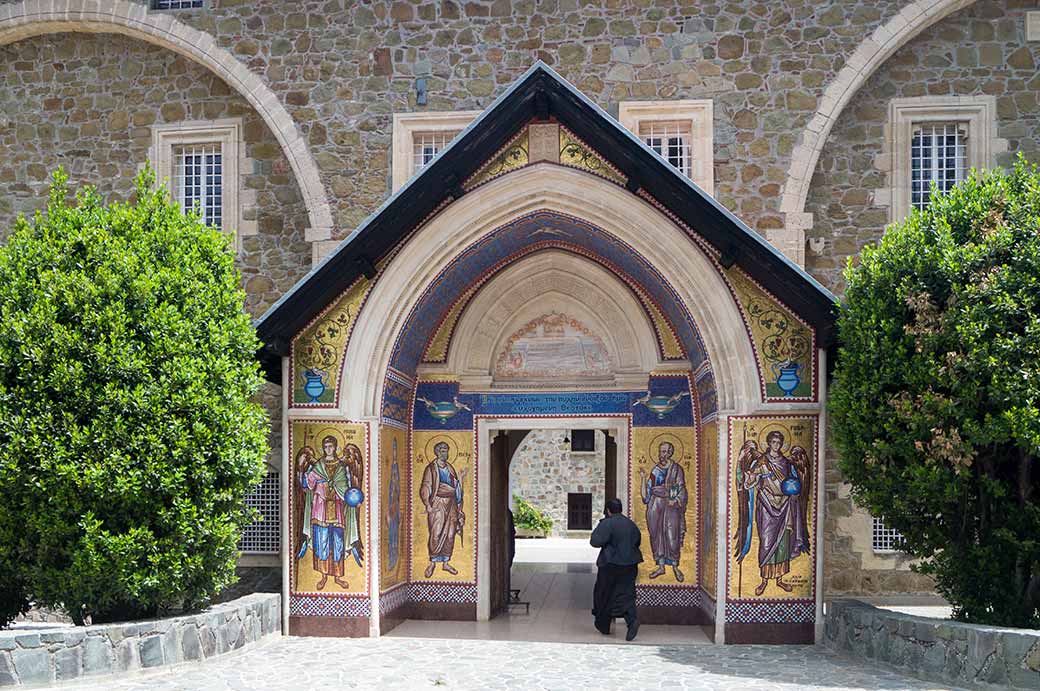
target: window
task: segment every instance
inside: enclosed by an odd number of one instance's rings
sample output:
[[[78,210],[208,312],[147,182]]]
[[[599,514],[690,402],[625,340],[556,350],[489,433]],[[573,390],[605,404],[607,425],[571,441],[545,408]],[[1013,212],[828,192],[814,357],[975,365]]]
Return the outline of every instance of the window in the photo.
[[[277,471],[270,471],[246,498],[247,505],[259,511],[261,519],[246,527],[239,542],[239,550],[244,553],[261,554],[278,554],[280,550],[280,477]]]
[[[187,122],[154,126],[151,159],[159,181],[166,181],[172,197],[185,212],[197,209],[205,223],[221,230],[234,231],[239,235],[256,233],[255,221],[243,223],[239,206],[239,169],[249,160],[240,160],[242,149],[240,119],[230,119],[221,121]]]
[[[396,192],[416,173],[426,165],[478,116],[481,111],[453,111],[441,112],[400,113],[394,115],[393,130],[392,183],[392,191]]]
[[[591,493],[568,493],[567,498],[567,530],[592,530],[592,497]]]
[[[688,177],[691,175],[691,134],[689,123],[677,122],[663,122],[651,121],[640,125],[639,137],[652,149]]]
[[[153,0],[152,5],[152,9],[157,10],[186,9],[199,8],[203,8],[203,0]]]
[[[186,213],[198,209],[205,223],[218,229],[222,229],[223,209],[222,147],[218,142],[209,144],[176,146],[173,151],[174,167],[175,172],[171,184],[171,192]]]
[[[889,173],[890,189],[875,191],[875,205],[890,205],[890,221],[897,221],[906,216],[912,208],[922,209],[928,206],[932,181],[944,192],[967,177],[971,168],[985,168],[994,166],[995,154],[1007,150],[1007,141],[996,138],[996,101],[994,96],[974,96],[970,97],[928,97],[893,99],[889,107],[889,126],[883,154],[877,158],[876,167]]]
[[[713,105],[711,100],[697,100],[625,102],[620,103],[618,118],[621,124],[639,137],[649,147],[660,155],[709,194],[714,194]]]
[[[595,430],[573,430],[570,435],[571,441],[571,452],[595,452]]]
[[[911,143],[911,205],[918,209],[926,208],[930,200],[932,183],[935,183],[939,191],[946,192],[965,179],[967,172],[967,123],[929,123],[914,126]]]
[[[413,174],[432,161],[437,154],[457,135],[458,131],[421,132],[413,134],[413,163],[412,168]]]
[[[875,516],[872,520],[872,548],[875,553],[892,553],[901,551],[899,548],[902,541],[902,536],[896,529],[888,528],[885,524],[884,519]]]

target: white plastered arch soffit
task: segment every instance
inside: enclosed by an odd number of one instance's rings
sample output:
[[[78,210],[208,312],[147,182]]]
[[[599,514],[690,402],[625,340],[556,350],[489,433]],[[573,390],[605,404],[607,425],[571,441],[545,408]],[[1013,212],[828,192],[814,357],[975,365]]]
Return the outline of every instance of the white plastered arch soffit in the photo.
[[[291,166],[309,215],[308,241],[315,242],[331,239],[333,225],[331,209],[317,167],[306,142],[291,116],[274,93],[262,80],[227,50],[217,45],[211,35],[179,21],[168,13],[151,12],[145,4],[123,0],[25,0],[0,6],[0,46],[36,36],[64,32],[120,34],[171,50],[211,70],[248,101],[275,135]]]
[[[863,40],[828,86],[820,99],[818,108],[803,130],[800,141],[793,150],[779,211],[784,215],[784,228],[766,233],[770,242],[798,264],[804,267],[805,234],[813,225],[812,215],[804,210],[817,163],[831,131],[844,109],[862,86],[882,64],[898,50],[925,30],[951,14],[974,4],[977,0],[915,0],[906,4],[902,9]]]
[[[645,385],[647,373],[667,369],[689,369],[689,362],[660,361],[652,324],[638,300],[619,278],[592,260],[560,249],[548,249],[519,259],[489,280],[467,305],[455,328],[460,337],[452,339],[445,365],[422,365],[421,374],[452,374],[458,377],[463,390],[479,390],[492,384],[494,367],[510,336],[532,320],[552,311],[580,319],[592,334],[602,339],[612,364],[613,380],[610,385],[626,389]]]
[[[650,204],[610,182],[580,171],[542,162],[507,174],[466,194],[445,209],[411,237],[382,272],[367,299],[347,348],[341,382],[341,414],[354,419],[378,417],[385,375],[395,343],[409,313],[442,268],[482,236],[518,218],[540,210],[555,211],[583,219],[628,244],[653,266],[676,292],[697,325],[715,375],[720,411],[746,413],[762,407],[755,357],[738,308],[716,266],[679,227]]]

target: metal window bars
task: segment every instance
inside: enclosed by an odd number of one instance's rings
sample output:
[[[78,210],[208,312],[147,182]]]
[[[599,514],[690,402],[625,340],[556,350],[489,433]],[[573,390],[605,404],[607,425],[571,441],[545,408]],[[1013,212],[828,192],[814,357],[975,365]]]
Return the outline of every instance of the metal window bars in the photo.
[[[897,530],[887,527],[883,518],[874,516],[872,520],[872,548],[875,553],[891,553],[901,551],[900,546],[902,542],[902,536]]]
[[[454,139],[458,132],[454,130],[446,130],[444,131],[418,132],[413,134],[413,174],[432,161],[434,157]]]
[[[639,130],[640,136],[647,145],[679,170],[683,175],[690,177],[692,173],[692,135],[691,126],[689,122],[661,121],[648,121],[640,124]]]
[[[913,207],[922,210],[928,206],[931,195],[931,185],[934,181],[940,193],[948,191],[955,185],[965,179],[967,171],[967,128],[965,123],[929,123],[913,125],[911,145],[911,203]]]
[[[215,143],[178,146],[174,148],[174,159],[176,163],[175,178],[175,195],[185,213],[197,209],[201,212],[203,220],[206,224],[222,230],[223,204],[223,165],[221,144]]]
[[[280,550],[280,473],[271,470],[246,498],[247,505],[257,509],[262,518],[246,527],[238,544],[239,550],[244,553],[265,554],[278,554]]]

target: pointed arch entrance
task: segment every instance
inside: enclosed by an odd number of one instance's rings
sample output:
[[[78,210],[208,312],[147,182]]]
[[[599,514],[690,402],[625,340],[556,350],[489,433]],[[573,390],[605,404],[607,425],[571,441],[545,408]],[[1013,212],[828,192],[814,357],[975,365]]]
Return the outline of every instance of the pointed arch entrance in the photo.
[[[267,346],[261,358],[271,377],[279,356],[286,408],[284,446],[287,503],[286,626],[297,634],[381,635],[406,618],[482,620],[492,614],[491,529],[495,512],[490,469],[490,433],[534,419],[623,420],[627,445],[619,451],[617,491],[643,530],[649,564],[639,578],[640,607],[648,620],[704,624],[715,642],[807,642],[820,634],[818,535],[825,359],[832,332],[831,297],[816,283],[541,64],[533,68],[265,316],[257,327]],[[334,442],[354,446],[350,458],[364,457],[351,498],[351,542],[339,553],[307,555],[315,549],[308,534],[341,529],[301,512],[317,491],[298,473],[316,466],[335,473],[343,464]],[[769,493],[780,477],[761,470],[767,449],[776,468],[785,469],[798,448],[798,543],[780,553],[767,548],[788,526],[762,515],[759,490]],[[342,569],[349,588],[313,589],[319,570]],[[661,496],[650,476],[657,459],[668,472],[669,492]],[[676,529],[666,539],[650,524],[664,513]],[[313,445],[332,437],[323,455]],[[796,500],[776,495],[780,507]],[[667,510],[647,510],[660,499]]]

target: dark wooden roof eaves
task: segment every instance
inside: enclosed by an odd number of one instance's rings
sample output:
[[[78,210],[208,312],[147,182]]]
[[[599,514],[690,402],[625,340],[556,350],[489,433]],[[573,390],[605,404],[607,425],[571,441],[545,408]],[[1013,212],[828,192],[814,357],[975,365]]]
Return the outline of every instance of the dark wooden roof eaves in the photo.
[[[462,183],[502,147],[515,132],[531,118],[553,116],[625,174],[631,190],[641,187],[719,250],[724,264],[736,263],[816,329],[820,345],[830,347],[834,339],[834,296],[805,272],[649,148],[543,63],[537,63],[472,123],[422,171],[385,202],[330,254],[281,298],[255,323],[260,340],[265,344],[259,356],[269,380],[280,381],[280,357],[288,354],[291,339],[317,314],[340,295],[359,275],[372,272],[374,264],[446,199],[462,196]]]

